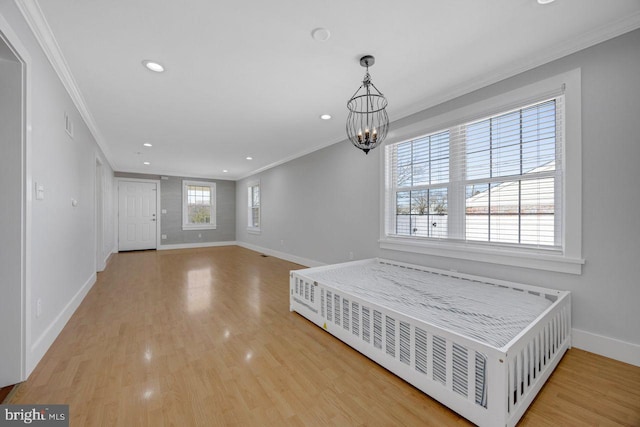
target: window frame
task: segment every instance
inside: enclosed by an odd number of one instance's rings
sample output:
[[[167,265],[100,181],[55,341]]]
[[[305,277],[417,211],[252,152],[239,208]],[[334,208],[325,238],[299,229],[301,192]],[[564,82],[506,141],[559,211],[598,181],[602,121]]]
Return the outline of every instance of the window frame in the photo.
[[[260,234],[262,221],[261,217],[262,193],[261,183],[258,179],[258,181],[252,181],[247,183],[247,224],[247,232],[255,234]],[[252,209],[256,208],[252,204],[253,199],[252,196],[252,189],[257,186],[259,191],[257,210],[258,208],[258,227],[253,226],[251,221],[253,217],[252,214]]]
[[[183,180],[182,183],[182,230],[208,230],[217,228],[216,219],[217,208],[216,191],[216,183],[211,181]],[[187,222],[188,216],[188,194],[187,187],[193,185],[198,186],[209,187],[211,194],[211,209],[210,222],[207,224],[191,224]]]
[[[582,217],[581,102],[581,69],[575,69],[442,114],[424,119],[395,131],[385,142],[384,155],[380,156],[381,184],[380,204],[381,214],[379,243],[381,249],[512,266],[576,274],[581,274],[583,263],[581,248]],[[564,178],[561,183],[564,200],[556,214],[560,217],[563,246],[560,250],[537,249],[484,242],[454,241],[446,239],[418,238],[411,236],[386,235],[386,228],[391,208],[395,209],[395,203],[389,191],[391,172],[387,170],[387,151],[391,145],[429,135],[484,117],[519,108],[547,97],[551,97],[564,93],[564,119],[560,132],[564,133],[562,152]],[[453,207],[449,206],[449,216]]]

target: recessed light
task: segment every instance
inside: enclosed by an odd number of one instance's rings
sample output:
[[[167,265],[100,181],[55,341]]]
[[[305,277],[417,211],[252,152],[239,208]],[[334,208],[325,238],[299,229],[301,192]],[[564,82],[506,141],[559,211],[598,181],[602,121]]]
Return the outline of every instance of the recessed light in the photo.
[[[227,173],[229,171],[225,169],[224,168],[223,173]]]
[[[145,165],[150,165],[150,162],[146,161],[142,163]]]
[[[325,41],[329,39],[331,35],[330,31],[328,29],[321,27],[312,30],[311,34],[313,39],[317,41]]]
[[[160,64],[156,62],[149,60],[143,60],[142,63],[146,68],[150,70],[155,72],[160,73],[164,71],[164,67]]]
[[[552,3],[552,2],[556,0],[537,0],[538,4],[544,5]]]
[[[328,114],[324,114],[319,117],[323,120],[329,120],[333,117],[332,116]]]
[[[148,147],[152,147],[152,144],[150,143],[144,143],[143,146]]]
[[[250,156],[247,156],[246,159],[247,160],[251,160],[254,159]]]

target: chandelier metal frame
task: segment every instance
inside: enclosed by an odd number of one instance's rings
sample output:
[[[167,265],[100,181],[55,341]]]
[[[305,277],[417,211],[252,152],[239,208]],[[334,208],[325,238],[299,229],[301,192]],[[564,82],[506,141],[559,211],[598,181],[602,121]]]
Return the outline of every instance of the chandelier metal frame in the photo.
[[[386,110],[388,102],[384,95],[377,88],[372,82],[369,72],[369,67],[375,64],[375,58],[370,55],[365,55],[360,60],[360,65],[366,68],[366,72],[362,84],[349,100],[347,106],[349,113],[346,124],[346,132],[349,139],[356,147],[362,150],[367,154],[371,150],[377,147],[383,142],[387,135],[389,127],[389,119]]]

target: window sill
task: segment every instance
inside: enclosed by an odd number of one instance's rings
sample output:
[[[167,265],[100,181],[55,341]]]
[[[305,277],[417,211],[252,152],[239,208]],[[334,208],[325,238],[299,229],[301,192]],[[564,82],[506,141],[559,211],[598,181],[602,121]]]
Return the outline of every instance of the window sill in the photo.
[[[181,230],[206,230],[217,229],[216,225],[183,225]]]
[[[259,228],[247,228],[247,233],[252,234],[261,234],[261,229]]]
[[[550,254],[538,252],[520,251],[509,248],[495,248],[477,247],[473,245],[459,242],[435,241],[423,241],[394,237],[386,237],[379,240],[381,249],[416,253],[465,260],[550,271],[580,275],[585,260],[580,258],[574,258],[561,254]]]

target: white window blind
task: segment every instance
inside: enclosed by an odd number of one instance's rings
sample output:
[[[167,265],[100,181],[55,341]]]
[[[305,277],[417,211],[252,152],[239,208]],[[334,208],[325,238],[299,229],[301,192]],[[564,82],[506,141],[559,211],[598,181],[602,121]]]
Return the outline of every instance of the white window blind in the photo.
[[[449,176],[449,130],[398,144],[393,151],[395,195],[396,218],[395,225],[395,234],[428,237],[447,237],[447,203]]]
[[[511,110],[456,125],[429,135],[387,146],[386,174],[387,184],[386,236],[448,239],[469,242],[549,249],[562,248],[562,192],[563,166],[562,161],[564,96],[560,95]]]

